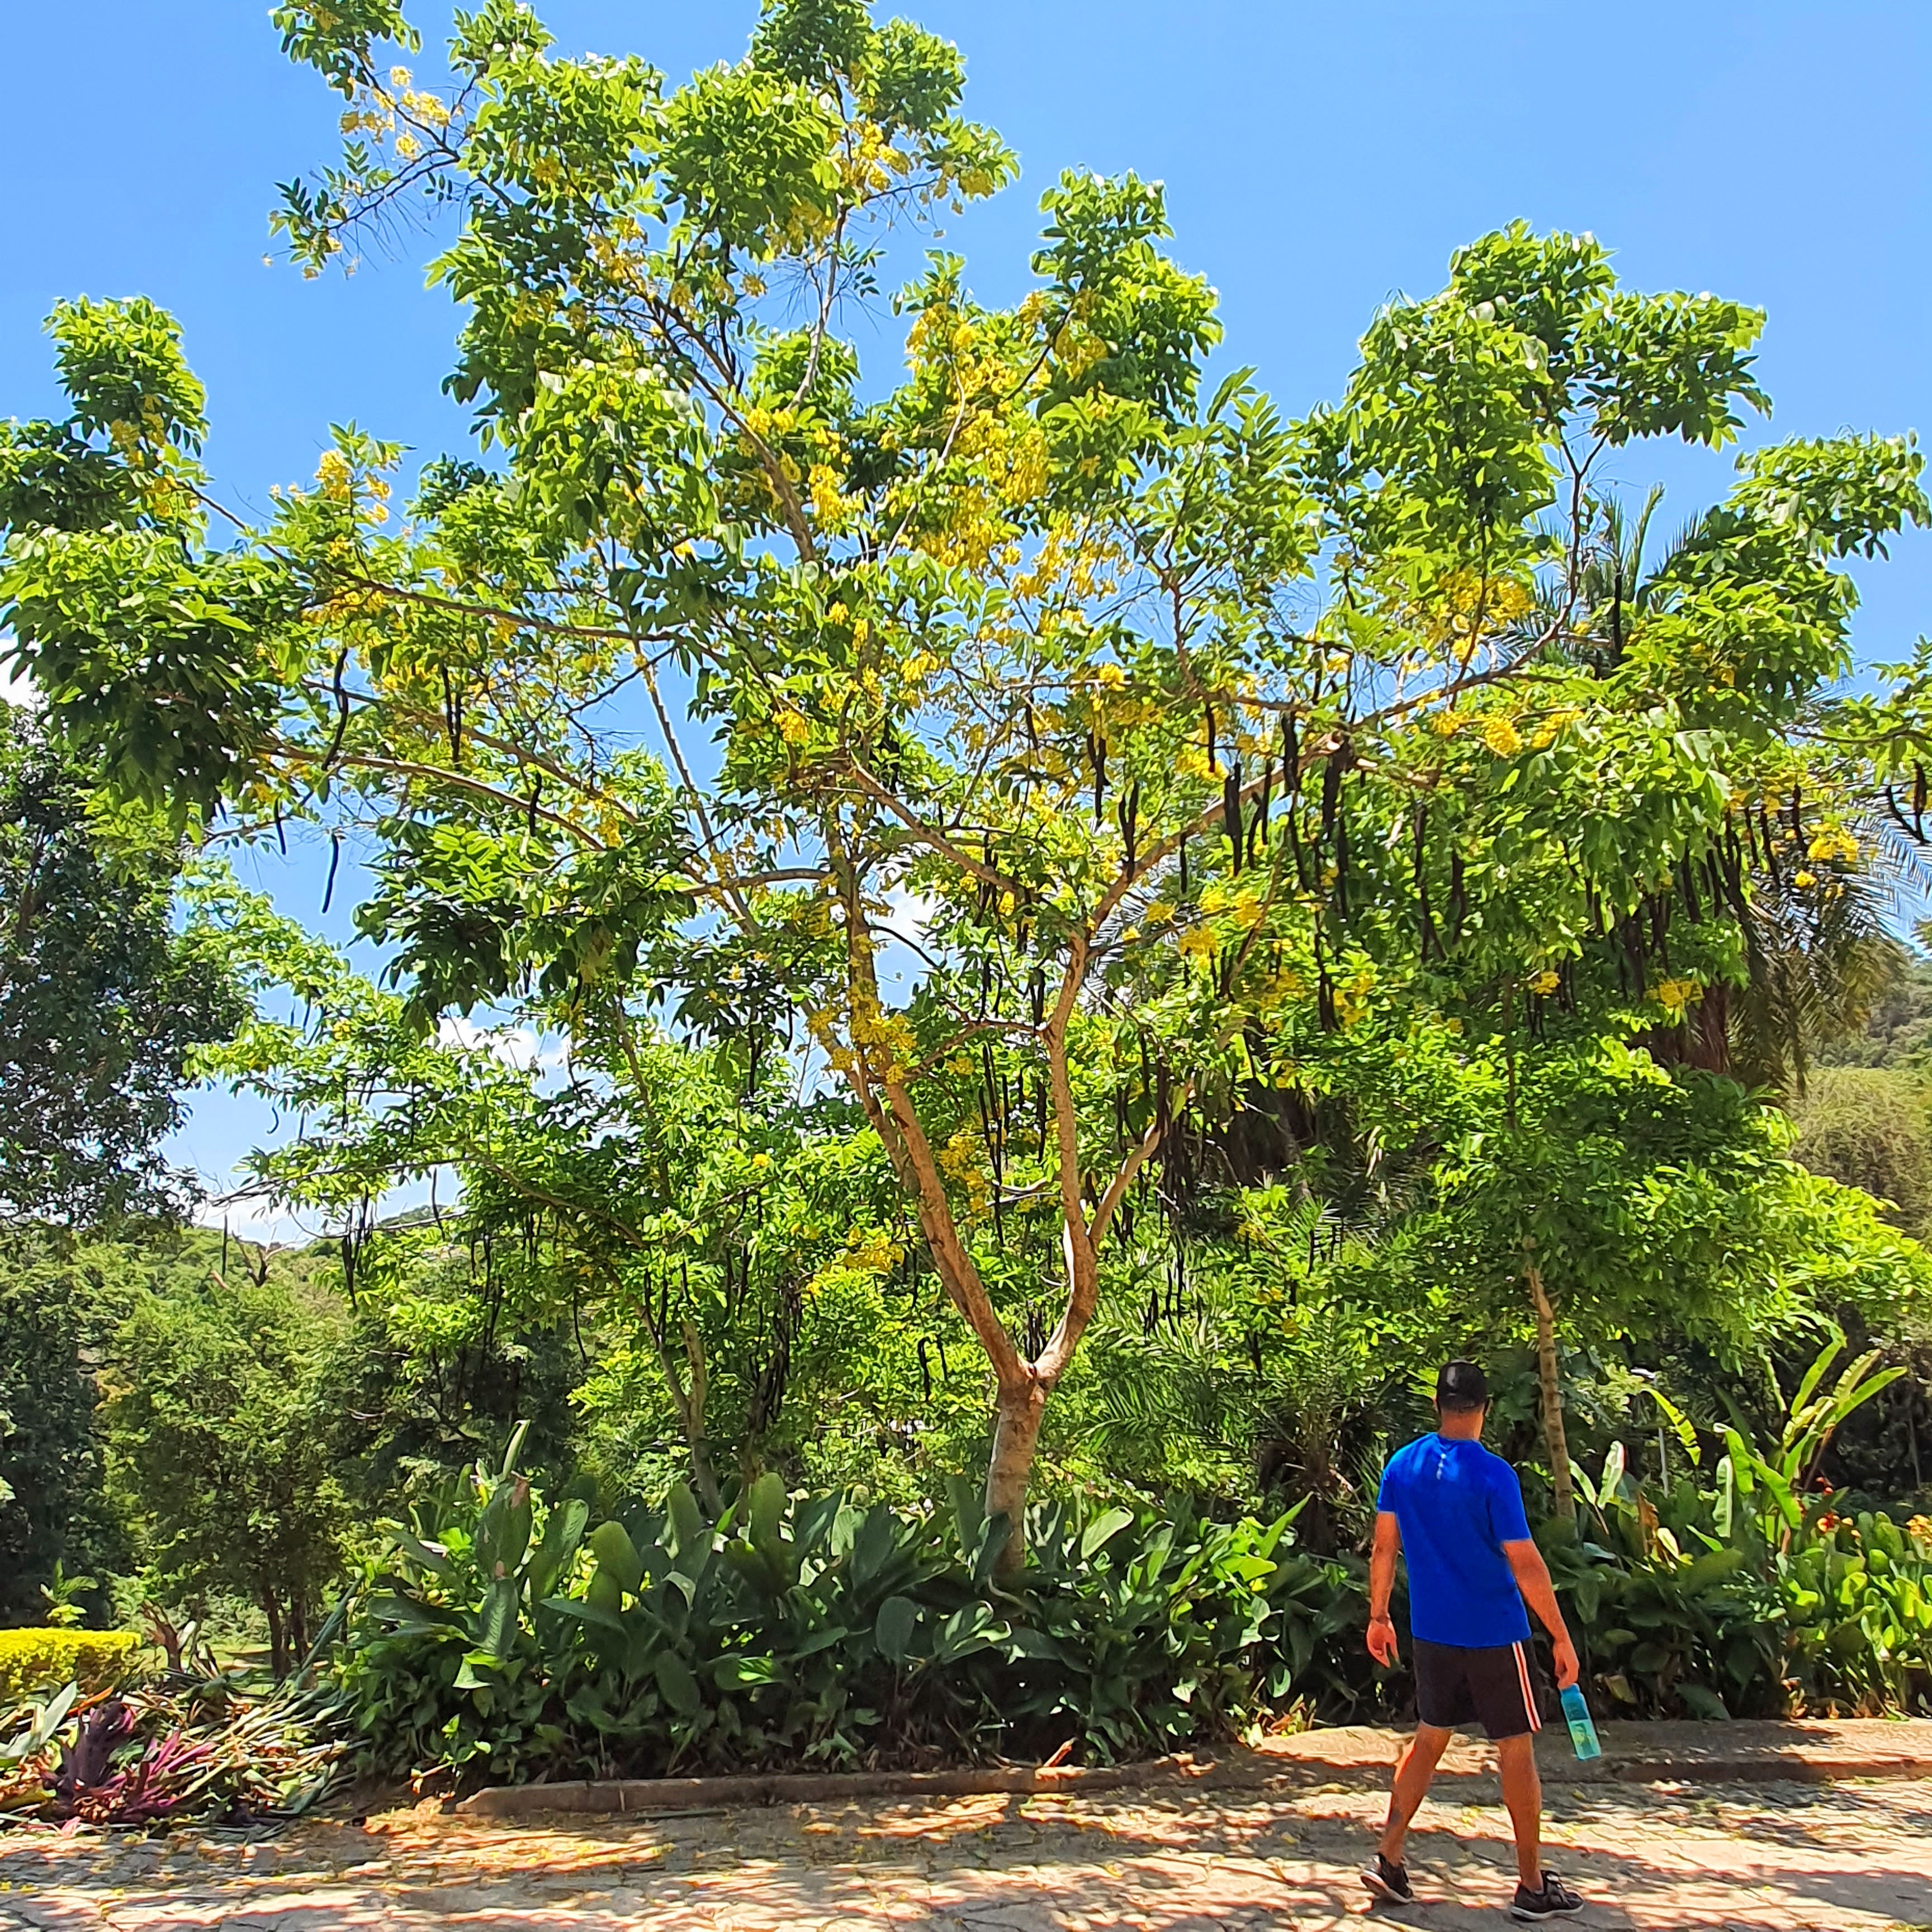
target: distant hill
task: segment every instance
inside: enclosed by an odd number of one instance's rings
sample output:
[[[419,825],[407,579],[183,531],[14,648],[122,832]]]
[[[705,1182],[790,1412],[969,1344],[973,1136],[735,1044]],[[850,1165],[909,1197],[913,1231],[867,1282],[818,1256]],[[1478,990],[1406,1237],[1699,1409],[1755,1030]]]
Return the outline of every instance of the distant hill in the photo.
[[[1818,1047],[1815,1062],[1821,1066],[1857,1066],[1889,1070],[1922,1069],[1932,1057],[1932,958],[1916,955],[1911,956],[1896,982],[1877,1004],[1863,1034]]]

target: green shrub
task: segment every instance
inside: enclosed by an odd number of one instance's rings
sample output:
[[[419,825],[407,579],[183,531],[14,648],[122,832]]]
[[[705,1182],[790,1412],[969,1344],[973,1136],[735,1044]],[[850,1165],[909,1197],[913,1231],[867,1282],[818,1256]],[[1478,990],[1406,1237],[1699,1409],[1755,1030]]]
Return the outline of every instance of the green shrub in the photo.
[[[1291,1690],[1332,1691],[1346,1703],[1365,1615],[1360,1567],[1314,1559],[1293,1549],[1288,1522],[1212,1523],[1181,1509],[1163,1516],[1052,1504],[1029,1519],[1034,1558],[1018,1590],[993,1582],[1004,1523],[982,1520],[974,1494],[963,1488],[950,1514],[861,1507],[838,1493],[793,1497],[767,1475],[712,1523],[680,1487],[662,1516],[638,1508],[590,1528],[590,1498],[566,1490],[546,1504],[520,1477],[479,1474],[464,1490],[392,1529],[392,1556],[364,1578],[339,1662],[374,1768],[518,1779],[1042,1754],[1070,1742],[1090,1759],[1140,1756],[1228,1733]]]
[[[1705,1480],[1702,1444],[1690,1425],[1670,1408],[1693,1471],[1653,1500],[1630,1477],[1622,1444],[1613,1444],[1596,1480],[1577,1470],[1583,1535],[1574,1539],[1546,1525],[1543,1536],[1588,1672],[1610,1708],[1632,1714],[1715,1718],[1828,1712],[1932,1712],[1932,1546],[1882,1513],[1841,1514],[1833,1494],[1808,1486],[1837,1425],[1897,1377],[1869,1354],[1840,1368],[1841,1336],[1814,1362],[1790,1402],[1775,1443],[1754,1444],[1736,1426],[1719,1432],[1726,1450]]]
[[[1366,1582],[1358,1561],[1318,1558],[1294,1546],[1291,1520],[1216,1521],[1180,1503],[1136,1510],[1054,1502],[1029,1511],[1027,1568],[1010,1588],[994,1574],[1004,1523],[985,1520],[972,1485],[956,1484],[950,1511],[860,1506],[842,1493],[792,1495],[768,1474],[712,1521],[680,1485],[662,1514],[634,1504],[610,1513],[586,1486],[542,1497],[506,1462],[418,1508],[352,1594],[336,1664],[375,1770],[513,1780],[1042,1756],[1070,1744],[1086,1760],[1124,1760],[1223,1738],[1291,1700],[1330,1718],[1399,1711],[1406,1677],[1375,1670],[1363,1648]],[[1932,1542],[1881,1515],[1844,1516],[1809,1484],[1834,1427],[1890,1380],[1867,1355],[1838,1371],[1841,1340],[1812,1365],[1768,1447],[1722,1430],[1726,1453],[1706,1475],[1697,1433],[1671,1408],[1691,1472],[1655,1498],[1637,1486],[1616,1444],[1595,1479],[1578,1470],[1579,1532],[1551,1523],[1541,1532],[1598,1708],[1608,1714],[1708,1717],[1932,1708]]]
[[[68,1628],[0,1629],[0,1708],[13,1706],[75,1681],[86,1691],[106,1688],[124,1676],[142,1640],[138,1634],[126,1631],[96,1631]]]

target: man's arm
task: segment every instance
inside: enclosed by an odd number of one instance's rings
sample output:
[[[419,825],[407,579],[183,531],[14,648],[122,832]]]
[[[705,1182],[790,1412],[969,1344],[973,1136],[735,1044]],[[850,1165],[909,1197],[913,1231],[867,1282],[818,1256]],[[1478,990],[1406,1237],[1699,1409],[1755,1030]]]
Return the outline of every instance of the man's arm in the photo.
[[[1533,1540],[1504,1542],[1502,1548],[1522,1599],[1545,1628],[1552,1640],[1552,1658],[1559,1688],[1567,1688],[1577,1682],[1580,1666],[1556,1596],[1546,1563]]]
[[[1392,1667],[1397,1660],[1397,1637],[1388,1612],[1400,1542],[1398,1520],[1393,1513],[1382,1510],[1376,1516],[1370,1571],[1370,1621],[1366,1638],[1367,1648],[1378,1664]]]

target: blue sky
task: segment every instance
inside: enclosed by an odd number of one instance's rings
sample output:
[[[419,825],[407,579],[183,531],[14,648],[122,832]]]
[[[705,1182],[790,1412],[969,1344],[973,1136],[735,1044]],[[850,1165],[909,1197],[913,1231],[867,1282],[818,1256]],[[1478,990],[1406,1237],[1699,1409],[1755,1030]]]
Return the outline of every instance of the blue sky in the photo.
[[[1291,413],[1339,392],[1363,324],[1390,294],[1432,291],[1454,246],[1512,218],[1596,232],[1633,286],[1710,290],[1769,310],[1760,370],[1778,410],[1748,438],[1931,428],[1932,8],[1925,0],[1638,0],[1590,8],[1502,0],[934,0],[904,8],[967,53],[970,112],[996,124],[1022,155],[1022,184],[950,234],[982,296],[1006,298],[1023,284],[1039,192],[1065,167],[1135,170],[1167,183],[1178,257],[1222,292],[1228,363],[1250,364]],[[147,294],[177,313],[211,399],[210,463],[231,500],[262,505],[269,484],[309,476],[332,422],[350,420],[430,454],[463,444],[462,417],[439,394],[455,320],[446,298],[422,286],[430,238],[404,236],[392,259],[369,254],[352,278],[306,283],[286,265],[263,266],[274,184],[328,157],[338,104],[315,78],[283,62],[264,8],[250,0],[88,0],[52,7],[0,7],[0,70],[10,81],[0,171],[0,416],[36,414],[54,400],[41,320],[61,296]],[[538,8],[566,51],[639,52],[674,78],[742,50],[756,0],[556,0]],[[1863,573],[1859,650],[1868,661],[1900,658],[1932,623],[1932,540],[1916,534]],[[177,1151],[217,1181],[269,1120],[224,1096],[198,1096]],[[1724,488],[1730,458],[1647,448],[1624,458],[1625,481],[1667,484],[1666,525]],[[255,856],[243,868],[310,917],[321,892],[315,854]],[[418,4],[412,14],[434,49],[446,17]]]

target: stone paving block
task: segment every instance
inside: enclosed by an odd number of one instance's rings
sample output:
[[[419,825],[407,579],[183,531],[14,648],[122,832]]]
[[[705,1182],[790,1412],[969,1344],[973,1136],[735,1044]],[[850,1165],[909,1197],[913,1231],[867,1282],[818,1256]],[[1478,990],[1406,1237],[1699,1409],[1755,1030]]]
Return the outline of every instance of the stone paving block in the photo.
[[[852,1802],[662,1820],[575,1820],[549,1828],[471,1824],[418,1813],[377,1821],[368,1830],[316,1823],[264,1846],[188,1838],[155,1843],[8,1832],[0,1840],[1,1932],[1245,1932],[1362,1927],[1367,1899],[1356,1877],[1384,1801],[1360,1782],[1327,1789],[998,1795],[922,1804]],[[1832,1786],[1708,1785],[1682,1780],[1645,1787],[1610,1784],[1550,1792],[1547,1861],[1576,1881],[1592,1903],[1582,1924],[1627,1932],[1888,1932],[1932,1924],[1932,1786],[1907,1781]],[[1494,1782],[1472,1773],[1424,1810],[1412,1846],[1423,1903],[1399,1922],[1443,1932],[1496,1925],[1514,1882],[1513,1858]]]

